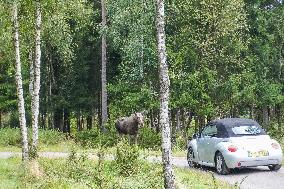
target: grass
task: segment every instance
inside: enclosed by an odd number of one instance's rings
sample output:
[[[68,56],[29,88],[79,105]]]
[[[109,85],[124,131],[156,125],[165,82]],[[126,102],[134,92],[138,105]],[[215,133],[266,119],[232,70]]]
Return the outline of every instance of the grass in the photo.
[[[158,164],[153,164],[140,161],[138,170],[129,176],[126,176],[119,174],[118,168],[115,162],[107,161],[102,162],[87,160],[81,157],[75,160],[65,159],[40,159],[39,162],[43,175],[37,177],[27,172],[23,171],[20,158],[0,159],[0,178],[1,182],[0,189],[29,188],[55,188],[77,189],[84,188],[101,188],[136,189],[156,189],[163,188],[162,166]],[[230,189],[234,187],[214,179],[210,173],[203,173],[196,171],[187,169],[175,168],[176,178],[176,182],[179,189],[188,188],[208,189],[215,188]]]
[[[39,147],[39,151],[42,152],[70,152],[71,148],[80,149],[80,146],[76,145],[73,141],[65,141],[57,144],[47,145],[40,144]],[[0,145],[0,152],[21,152],[21,148],[17,146],[7,145],[9,146]]]
[[[0,180],[1,182],[0,189],[10,189],[17,188],[19,187],[19,183],[21,182],[19,178],[20,178],[20,175],[18,171],[19,171],[20,159],[11,158],[13,159],[6,160],[4,159],[0,160]]]
[[[10,145],[6,146],[0,145],[0,152],[21,152],[21,148],[16,146],[12,146]]]
[[[79,152],[97,153],[97,148],[85,147],[83,147],[80,145],[71,140],[67,140],[61,142],[57,144],[50,145],[40,144],[39,147],[39,152],[69,152],[73,149],[74,149]],[[162,154],[161,150],[157,150],[142,148],[140,148],[140,153],[144,156],[161,156]],[[0,152],[21,152],[21,148],[17,146],[9,145],[8,146],[0,145]],[[178,157],[186,157],[186,150],[183,150],[175,148],[172,151],[173,156]],[[109,147],[107,148],[106,149],[106,153],[113,154],[117,148],[113,147]]]
[[[20,158],[11,158],[6,160],[0,160],[0,189],[13,188],[97,188],[98,185],[103,184],[104,188],[142,188],[163,188],[162,168],[161,165],[142,162],[137,172],[130,176],[124,176],[119,174],[118,167],[113,162],[105,161],[99,171],[98,162],[93,160],[75,160],[77,161],[62,159],[40,159],[40,164],[44,173],[43,177],[37,178],[25,173],[22,169]],[[176,178],[178,189],[189,188],[207,189],[212,188],[233,188],[233,187],[214,178],[211,173],[207,173],[194,170],[175,168]],[[98,148],[87,147],[83,147],[78,143],[73,140],[67,140],[64,135],[53,131],[45,131],[41,136],[39,148],[39,152],[69,152],[73,150],[81,154],[88,153],[99,153]],[[22,151],[18,143],[19,131],[11,129],[7,131],[0,131],[0,151],[17,152]],[[139,148],[139,152],[141,156],[161,156],[161,151],[148,148]],[[186,150],[174,146],[173,155],[177,157],[186,157]],[[116,150],[116,146],[109,147],[104,150],[104,154],[115,154]],[[284,144],[284,140],[282,137],[279,141],[283,150]],[[96,176],[101,174],[101,177]]]
[[[193,170],[182,168],[175,168],[176,178],[177,183],[180,189],[184,188],[209,189],[215,188],[216,189],[222,188],[223,189],[230,189],[237,188],[224,182],[222,182],[218,180],[214,177],[212,173],[208,172],[201,172],[197,170]]]

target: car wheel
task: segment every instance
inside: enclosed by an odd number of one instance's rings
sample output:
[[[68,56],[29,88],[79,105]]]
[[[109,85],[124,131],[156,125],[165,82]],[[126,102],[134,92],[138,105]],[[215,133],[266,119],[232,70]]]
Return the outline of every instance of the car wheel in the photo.
[[[190,147],[188,150],[187,155],[187,159],[189,167],[195,167],[196,165],[196,163],[194,161],[194,153],[192,148]]]
[[[230,173],[230,171],[225,162],[223,155],[219,152],[218,152],[215,158],[215,167],[218,174],[225,175]]]
[[[281,165],[271,165],[267,167],[272,171],[278,171],[281,167]]]

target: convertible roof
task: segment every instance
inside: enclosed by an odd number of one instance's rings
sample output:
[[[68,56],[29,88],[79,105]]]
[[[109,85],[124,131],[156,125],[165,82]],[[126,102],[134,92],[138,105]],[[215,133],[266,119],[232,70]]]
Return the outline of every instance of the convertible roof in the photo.
[[[255,121],[251,119],[243,118],[226,118],[224,119],[220,119],[211,121],[211,123],[213,123],[217,125],[222,125],[226,127],[232,127],[244,125],[253,126],[251,125],[259,126],[259,124]]]

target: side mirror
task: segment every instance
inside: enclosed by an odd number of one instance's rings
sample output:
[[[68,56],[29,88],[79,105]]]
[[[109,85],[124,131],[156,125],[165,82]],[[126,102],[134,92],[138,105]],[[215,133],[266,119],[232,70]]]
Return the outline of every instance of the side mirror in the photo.
[[[196,139],[197,138],[197,134],[195,133],[192,135],[192,139]]]

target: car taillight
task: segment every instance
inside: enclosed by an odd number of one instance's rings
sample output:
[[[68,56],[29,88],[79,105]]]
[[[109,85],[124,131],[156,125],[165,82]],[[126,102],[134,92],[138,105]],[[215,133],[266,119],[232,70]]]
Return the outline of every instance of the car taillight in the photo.
[[[232,152],[236,152],[238,148],[235,146],[232,145],[228,147],[228,151]]]
[[[277,149],[279,149],[280,148],[278,144],[277,143],[273,143],[271,144],[272,148]]]

